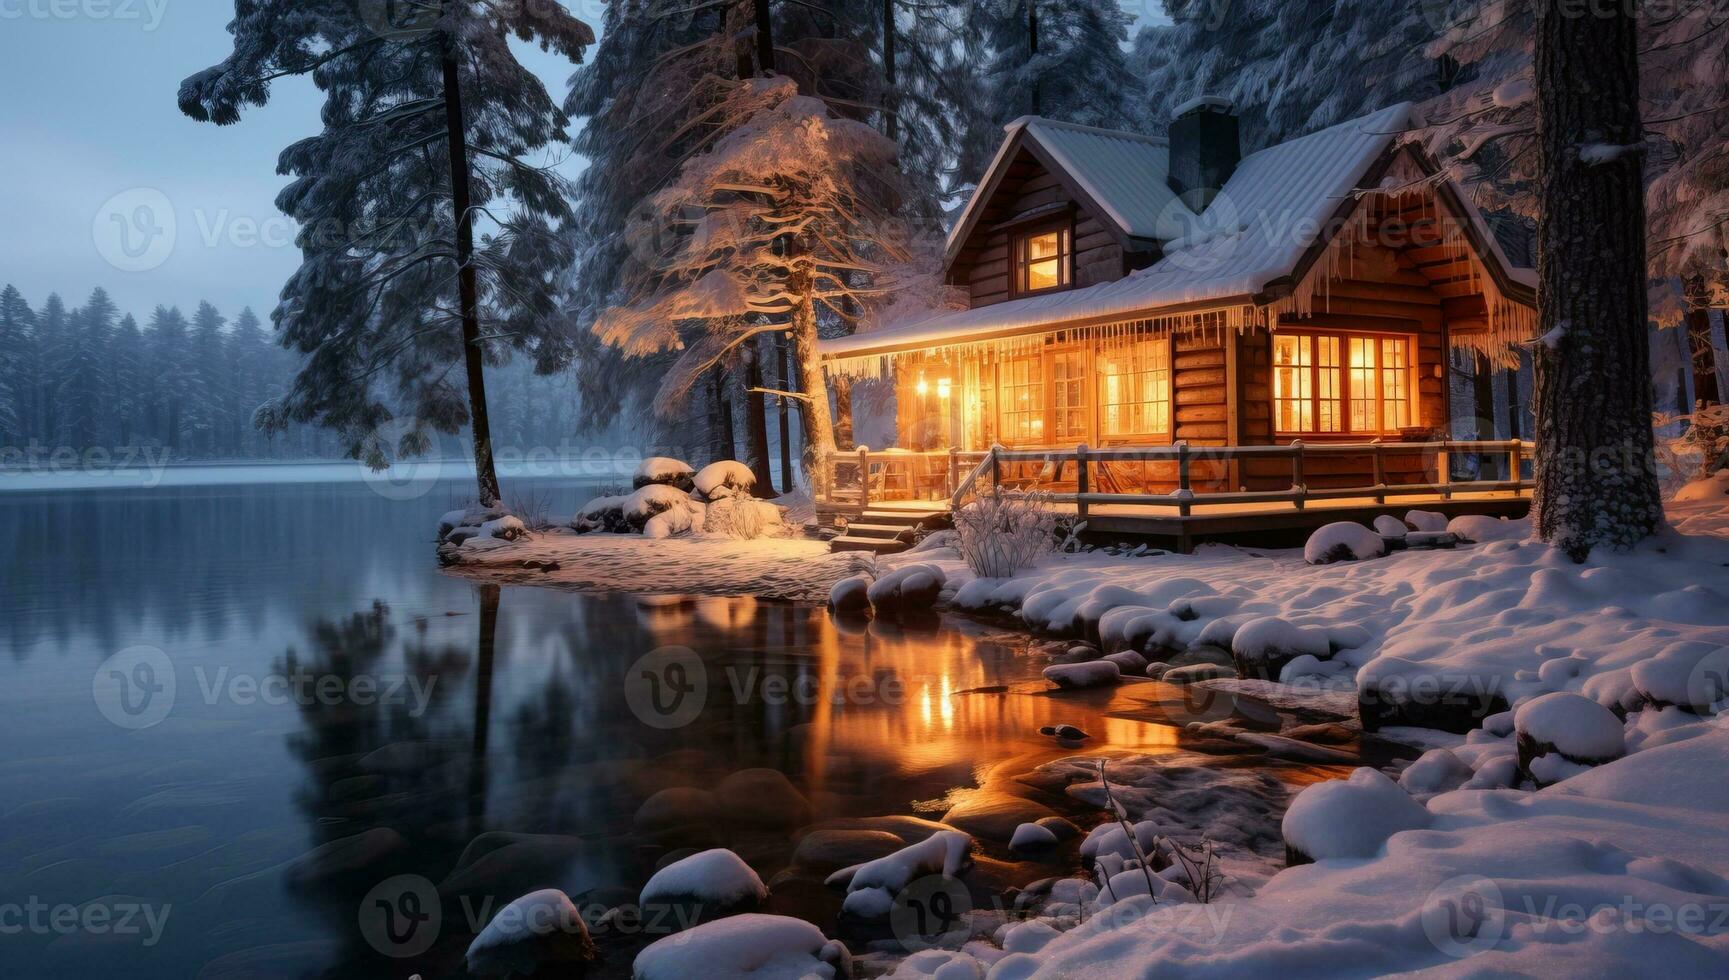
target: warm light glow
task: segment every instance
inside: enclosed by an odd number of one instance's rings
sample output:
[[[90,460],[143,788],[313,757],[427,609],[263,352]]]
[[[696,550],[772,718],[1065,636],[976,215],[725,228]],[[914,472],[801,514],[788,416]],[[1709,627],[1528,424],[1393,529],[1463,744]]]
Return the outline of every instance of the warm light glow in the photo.
[[[952,381],[948,378],[940,378],[937,383],[937,392],[939,397],[945,399],[950,398],[952,393]]]
[[[925,379],[921,375],[915,386],[915,390],[918,395],[922,397],[928,394],[929,388],[928,384]]]

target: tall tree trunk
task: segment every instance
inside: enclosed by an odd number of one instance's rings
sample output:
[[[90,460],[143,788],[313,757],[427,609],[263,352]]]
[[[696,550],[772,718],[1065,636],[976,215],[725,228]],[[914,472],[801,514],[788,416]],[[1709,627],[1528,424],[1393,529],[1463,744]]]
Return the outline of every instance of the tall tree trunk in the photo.
[[[1510,439],[1525,439],[1524,426],[1525,409],[1521,402],[1520,391],[1523,370],[1520,366],[1509,368],[1504,372],[1506,381],[1506,403],[1509,419],[1508,435]]]
[[[754,0],[754,16],[756,51],[759,75],[767,75],[777,70],[772,25],[771,0]]]
[[[835,397],[835,439],[838,448],[850,449],[855,447],[852,379],[845,376],[836,376],[831,383]]]
[[[1039,40],[1037,6],[1036,0],[1027,0],[1027,24],[1029,61],[1036,60],[1039,52]],[[1031,109],[1032,115],[1040,115],[1042,108],[1040,87],[1036,75],[1030,88]]]
[[[1472,360],[1473,411],[1475,418],[1475,437],[1480,440],[1492,440],[1496,437],[1494,384],[1495,372],[1494,365],[1487,355],[1479,353]],[[1491,457],[1478,455],[1477,460],[1479,466],[1485,465]]]
[[[458,268],[459,305],[479,503],[484,508],[498,505],[502,496],[495,467],[486,394],[479,323],[477,278],[473,265],[473,240],[470,177],[455,38],[447,34],[443,39],[441,62]]]
[[[707,423],[709,463],[733,458],[734,448],[731,442],[730,421],[730,410],[724,394],[724,370],[717,365],[710,373],[709,388],[709,407]]]
[[[767,428],[767,405],[763,393],[763,375],[759,355],[760,347],[759,338],[751,338],[741,345],[740,352],[744,362],[745,388],[746,461],[756,479],[753,494],[764,499],[776,496],[770,464]]]
[[[800,375],[800,390],[808,396],[799,400],[803,435],[802,463],[806,481],[815,499],[826,498],[829,488],[827,458],[835,449],[833,423],[817,347],[818,341],[817,319],[812,295],[813,285],[810,273],[802,269],[793,273],[789,279],[789,291],[796,298],[790,324],[794,360]]]
[[[1582,15],[1568,0],[1543,0],[1535,41],[1538,123],[1538,185],[1541,220],[1538,232],[1539,312],[1543,341],[1537,345],[1537,474],[1534,510],[1539,536],[1581,562],[1593,547],[1628,548],[1655,531],[1663,519],[1655,467],[1648,320],[1646,230],[1642,170],[1637,21],[1634,10],[1615,4]],[[1594,164],[1582,159],[1582,148],[1599,145],[1623,149]]]
[[[885,81],[883,118],[885,135],[890,141],[898,143],[898,116],[896,50],[896,0],[882,0],[882,57]]]
[[[789,398],[784,396],[779,398],[777,408],[781,479],[781,487],[789,493],[795,486],[791,457]],[[792,393],[798,390],[789,370],[788,351],[788,341],[784,334],[776,334],[775,345],[778,357],[778,377],[781,390]]]

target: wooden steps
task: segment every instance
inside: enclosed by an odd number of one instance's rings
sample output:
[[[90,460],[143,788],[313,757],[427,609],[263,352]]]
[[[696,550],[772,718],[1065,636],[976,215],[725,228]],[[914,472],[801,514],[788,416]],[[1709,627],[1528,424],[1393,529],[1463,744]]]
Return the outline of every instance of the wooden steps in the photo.
[[[845,534],[830,541],[831,552],[867,551],[879,554],[892,554],[904,551],[911,547],[921,531],[927,532],[951,526],[951,520],[946,510],[867,510],[848,523]]]

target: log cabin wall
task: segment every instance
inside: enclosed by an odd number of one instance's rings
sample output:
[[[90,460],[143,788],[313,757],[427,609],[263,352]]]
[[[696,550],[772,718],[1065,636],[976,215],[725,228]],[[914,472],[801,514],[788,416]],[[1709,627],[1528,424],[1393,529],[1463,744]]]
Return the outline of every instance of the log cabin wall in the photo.
[[[1011,250],[1015,233],[1068,217],[1072,221],[1071,236],[1073,251],[1070,271],[1073,289],[1121,279],[1131,269],[1147,265],[1150,257],[1126,253],[1117,237],[1057,177],[1024,148],[1016,156],[994,194],[984,206],[974,230],[949,269],[949,282],[966,286],[973,309],[1016,298],[1011,286]]]

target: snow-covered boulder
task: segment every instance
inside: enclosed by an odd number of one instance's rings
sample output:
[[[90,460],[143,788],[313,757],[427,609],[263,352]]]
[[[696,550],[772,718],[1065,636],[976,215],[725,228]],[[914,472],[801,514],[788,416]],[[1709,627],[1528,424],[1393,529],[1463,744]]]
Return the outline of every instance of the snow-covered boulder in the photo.
[[[642,530],[645,537],[653,539],[660,539],[688,534],[700,527],[703,519],[702,505],[692,500],[688,505],[673,507],[656,514],[644,522]]]
[[[675,487],[688,493],[694,488],[695,470],[685,462],[670,457],[648,457],[641,461],[633,473],[633,489],[638,489],[650,485],[666,485]]]
[[[1527,519],[1515,520],[1499,519],[1483,515],[1463,515],[1452,519],[1444,529],[1450,532],[1460,541],[1471,543],[1486,543],[1496,541],[1517,541],[1526,539],[1531,534],[1531,522]]]
[[[657,871],[644,886],[640,898],[641,908],[654,914],[663,909],[672,909],[674,914],[661,916],[661,920],[677,926],[686,926],[756,909],[767,898],[768,890],[759,877],[737,854],[723,847],[700,852],[676,861]]]
[[[579,910],[561,890],[549,888],[529,893],[511,902],[499,911],[466,949],[467,972],[479,976],[530,976],[543,969],[562,972],[581,970],[577,965],[594,959],[595,949]]]
[[[1373,768],[1358,768],[1347,780],[1332,780],[1308,786],[1294,800],[1281,822],[1289,866],[1334,858],[1367,858],[1376,855],[1394,833],[1428,826],[1431,813],[1389,778]]]
[[[1380,557],[1386,553],[1386,544],[1380,534],[1354,522],[1336,522],[1317,529],[1308,539],[1304,548],[1304,560],[1313,566],[1345,561],[1357,561]]]
[[[1446,515],[1435,512],[1412,510],[1406,514],[1404,522],[1415,530],[1423,532],[1440,532],[1448,529],[1449,521]]]
[[[1018,825],[1010,838],[1009,849],[1018,854],[1041,854],[1048,851],[1059,843],[1058,837],[1051,829],[1036,822],[1029,822]]]
[[[1373,527],[1376,532],[1385,538],[1404,538],[1410,530],[1404,522],[1390,515],[1381,515],[1376,517],[1373,523]]]
[[[868,591],[874,580],[868,575],[860,574],[837,581],[831,589],[828,606],[831,610],[838,613],[861,612],[871,607]]]
[[[1104,657],[1103,659],[1117,665],[1121,674],[1126,675],[1144,675],[1149,662],[1142,654],[1134,650],[1124,650]]]
[[[635,530],[624,514],[624,509],[631,496],[627,495],[604,495],[591,499],[578,510],[572,521],[572,527],[579,533],[601,532],[610,533],[630,533]]]
[[[1519,705],[1513,714],[1520,771],[1540,786],[1550,785],[1588,768],[1620,757],[1625,752],[1624,725],[1613,712],[1590,698],[1567,692],[1556,692],[1534,698]]]
[[[747,465],[737,461],[727,460],[709,464],[696,473],[693,480],[695,492],[704,499],[711,501],[727,497],[750,493],[756,482],[755,475]]]
[[[867,588],[867,600],[880,613],[927,611],[934,606],[946,581],[946,575],[938,565],[919,563],[898,567],[884,574]]]
[[[499,507],[471,507],[461,510],[452,510],[441,517],[439,524],[439,543],[462,547],[474,541],[483,542],[476,547],[493,547],[489,542],[501,541],[506,542],[519,540],[528,536],[528,530],[521,520]]]
[[[1279,617],[1261,617],[1242,624],[1231,636],[1231,653],[1238,677],[1246,679],[1277,680],[1288,663],[1300,656],[1307,655],[1323,661],[1331,657],[1332,647],[1327,631],[1319,627],[1295,625]]]
[[[1701,641],[1678,641],[1667,646],[1651,659],[1638,662],[1631,668],[1631,681],[1641,703],[1660,708],[1674,705],[1695,714],[1709,714],[1715,705],[1729,697],[1729,648]]]
[[[972,864],[973,837],[963,832],[945,829],[893,853],[866,863],[834,872],[825,882],[831,887],[845,887],[846,895],[842,910],[843,917],[866,920],[879,919],[887,915],[896,896],[914,881],[927,876],[955,877]]]
[[[841,980],[851,975],[850,955],[843,943],[827,939],[818,927],[803,920],[784,916],[749,913],[716,920],[656,941],[638,954],[632,968],[634,980],[685,980],[692,977],[727,978],[731,980],[797,980],[808,977]]]
[[[1450,749],[1436,748],[1428,751],[1399,774],[1399,785],[1415,796],[1426,796],[1458,789],[1473,777],[1473,769]]]
[[[1122,682],[1121,671],[1117,664],[1108,660],[1097,660],[1080,663],[1054,664],[1045,668],[1042,673],[1045,679],[1064,689],[1076,689],[1116,685]]]

